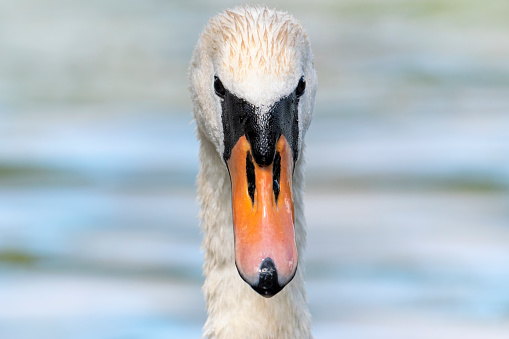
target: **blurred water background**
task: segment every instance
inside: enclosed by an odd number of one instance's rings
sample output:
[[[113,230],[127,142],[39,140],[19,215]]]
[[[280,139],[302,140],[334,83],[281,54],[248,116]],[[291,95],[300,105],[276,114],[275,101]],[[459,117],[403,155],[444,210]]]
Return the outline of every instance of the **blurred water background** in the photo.
[[[508,0],[376,0],[306,1],[292,0],[268,4],[292,12],[308,28],[320,82],[314,120],[307,135],[307,178],[306,213],[308,222],[307,287],[315,338],[480,338],[509,338],[509,20]],[[198,164],[187,77],[188,64],[196,39],[210,17],[235,3],[231,1],[3,0],[0,4],[0,339],[36,339],[199,338],[206,315],[202,294],[201,251],[194,183]]]

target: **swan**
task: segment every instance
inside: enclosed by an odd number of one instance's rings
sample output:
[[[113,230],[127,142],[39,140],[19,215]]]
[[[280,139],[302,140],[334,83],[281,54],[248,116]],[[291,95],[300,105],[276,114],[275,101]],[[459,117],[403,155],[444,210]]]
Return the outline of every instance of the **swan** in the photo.
[[[307,305],[302,257],[306,234],[303,207],[304,174],[303,163],[304,136],[311,122],[317,84],[317,78],[313,63],[313,56],[308,38],[300,23],[288,13],[259,6],[242,6],[224,11],[211,19],[198,39],[189,68],[190,90],[199,149],[200,165],[196,183],[203,240],[204,263],[203,268],[205,279],[203,287],[208,316],[203,329],[203,338],[263,338],[292,339],[311,338],[311,318]]]

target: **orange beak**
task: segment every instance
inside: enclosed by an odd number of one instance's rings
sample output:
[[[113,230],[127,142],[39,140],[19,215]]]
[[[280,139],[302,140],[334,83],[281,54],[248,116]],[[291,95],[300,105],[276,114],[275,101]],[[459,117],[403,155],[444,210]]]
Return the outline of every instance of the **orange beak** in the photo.
[[[266,297],[271,297],[280,291],[285,285],[291,281],[296,272],[298,257],[295,240],[294,221],[294,206],[292,196],[292,176],[294,163],[291,149],[285,137],[281,135],[276,144],[276,155],[274,161],[269,166],[259,166],[252,157],[251,146],[245,135],[240,138],[232,149],[231,158],[227,161],[232,187],[232,201],[235,244],[235,262],[241,277],[259,293]]]

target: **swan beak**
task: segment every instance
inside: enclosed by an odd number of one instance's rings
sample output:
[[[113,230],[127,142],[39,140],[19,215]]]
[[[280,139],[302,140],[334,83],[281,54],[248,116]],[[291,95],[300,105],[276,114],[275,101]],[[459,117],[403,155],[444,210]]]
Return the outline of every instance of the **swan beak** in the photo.
[[[227,163],[232,185],[232,202],[235,245],[235,262],[240,275],[256,292],[265,297],[271,297],[276,294],[293,279],[297,268],[298,258],[295,240],[294,221],[294,206],[292,196],[292,188],[293,158],[291,148],[285,137],[281,135],[276,143],[275,157],[271,164],[263,166],[258,165],[252,156],[251,145],[245,136],[240,137],[232,150],[231,156]]]

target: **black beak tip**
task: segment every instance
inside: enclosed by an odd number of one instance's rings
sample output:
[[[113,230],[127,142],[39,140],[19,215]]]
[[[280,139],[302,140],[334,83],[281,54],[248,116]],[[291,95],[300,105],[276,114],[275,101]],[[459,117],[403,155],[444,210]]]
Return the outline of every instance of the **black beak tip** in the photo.
[[[275,295],[282,290],[284,286],[280,286],[278,279],[278,275],[273,260],[270,258],[265,258],[260,267],[260,272],[258,284],[251,287],[259,294],[264,297],[269,298]]]

